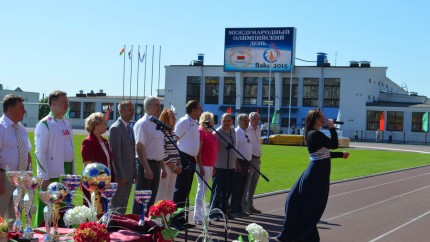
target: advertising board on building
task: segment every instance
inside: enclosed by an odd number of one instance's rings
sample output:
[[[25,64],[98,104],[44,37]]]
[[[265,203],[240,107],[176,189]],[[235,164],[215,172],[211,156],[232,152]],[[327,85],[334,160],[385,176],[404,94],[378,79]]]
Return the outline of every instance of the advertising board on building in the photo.
[[[294,66],[295,48],[295,41],[296,29],[292,27],[278,27],[276,28],[225,28],[224,72],[266,72],[270,71],[275,72],[291,72],[292,66]]]

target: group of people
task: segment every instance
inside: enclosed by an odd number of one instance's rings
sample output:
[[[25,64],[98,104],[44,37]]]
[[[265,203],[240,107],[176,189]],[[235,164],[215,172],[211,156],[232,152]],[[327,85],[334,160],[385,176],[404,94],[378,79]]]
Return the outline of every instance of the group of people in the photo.
[[[129,101],[123,101],[118,105],[119,117],[109,128],[104,114],[100,112],[91,113],[85,120],[85,128],[89,134],[83,141],[81,147],[82,167],[94,162],[101,163],[110,169],[112,182],[118,183],[118,188],[112,200],[112,206],[116,212],[122,214],[126,213],[128,201],[134,184],[134,190],[152,190],[152,195],[147,207],[159,200],[172,200],[180,207],[189,207],[189,196],[195,172],[198,181],[193,220],[197,224],[201,224],[207,215],[210,208],[219,208],[231,218],[238,216],[249,216],[249,213],[260,213],[252,203],[259,174],[249,167],[247,162],[252,162],[255,168],[259,169],[261,155],[259,117],[258,113],[241,114],[237,117],[239,125],[235,130],[231,114],[226,113],[221,117],[222,126],[214,132],[214,115],[208,111],[203,113],[199,101],[191,100],[186,105],[186,114],[176,122],[176,114],[170,109],[161,110],[160,100],[156,97],[147,97],[144,101],[145,115],[132,126],[130,122],[134,116],[134,104]],[[34,135],[37,176],[44,178],[41,187],[45,191],[51,182],[59,181],[62,174],[76,174],[77,157],[75,157],[72,126],[65,116],[68,109],[68,100],[67,93],[60,91],[54,91],[48,95],[49,114],[40,120],[36,126]],[[5,176],[5,170],[30,170],[32,162],[30,152],[33,148],[25,128],[21,123],[25,115],[24,98],[19,96],[10,94],[5,96],[3,103],[3,115],[0,119],[0,200],[0,215],[13,218],[13,203],[12,194],[14,189]],[[181,230],[193,227],[194,223],[189,223],[184,212],[174,218],[173,226]],[[43,220],[43,203],[38,200],[34,226],[38,226]],[[210,179],[214,180],[209,209],[205,204]],[[135,200],[131,211],[135,214],[141,214],[141,206]],[[85,197],[84,203],[91,198],[89,192],[82,188]],[[109,129],[109,139],[102,137]],[[98,214],[103,213],[103,207],[98,207]],[[219,219],[222,214],[217,214],[211,219]],[[232,147],[240,151],[241,157],[236,153]],[[154,118],[163,124],[154,122]]]
[[[185,115],[176,122],[175,112],[168,109],[162,111],[159,99],[155,97],[147,97],[144,101],[145,115],[137,121],[133,127],[129,124],[134,116],[134,105],[129,101],[123,101],[118,106],[120,117],[109,128],[109,140],[102,137],[108,127],[104,114],[99,112],[89,115],[85,121],[85,129],[90,133],[82,143],[81,152],[83,166],[98,161],[112,170],[112,181],[118,182],[118,188],[112,200],[112,206],[118,213],[125,214],[133,183],[136,190],[152,190],[152,196],[148,206],[161,199],[173,200],[179,208],[189,207],[188,199],[195,172],[198,184],[195,200],[193,222],[198,225],[208,218],[215,220],[247,217],[251,213],[262,213],[253,205],[253,198],[259,178],[262,151],[260,143],[261,131],[259,124],[260,117],[258,113],[239,114],[237,118],[238,125],[235,129],[233,117],[230,113],[224,113],[221,118],[221,126],[214,130],[214,115],[209,112],[203,112],[200,103],[195,100],[187,102]],[[275,239],[279,241],[320,241],[316,225],[324,212],[328,199],[330,179],[330,158],[349,158],[349,152],[329,152],[339,146],[333,120],[325,120],[322,111],[318,109],[313,109],[308,112],[305,122],[305,140],[310,156],[310,163],[288,194],[282,231]],[[51,182],[58,181],[61,174],[75,174],[76,158],[74,154],[73,131],[70,122],[64,117],[68,108],[67,94],[62,91],[55,91],[49,94],[48,101],[50,113],[39,122],[35,129],[35,155],[37,166],[37,176],[43,178],[42,189],[46,189]],[[0,119],[0,216],[13,217],[13,187],[6,179],[5,170],[30,170],[32,161],[30,154],[32,147],[25,127],[20,123],[25,116],[24,98],[10,93],[3,98],[3,114]],[[188,221],[187,211],[173,218],[172,226],[180,230],[196,226]],[[43,203],[38,201],[35,227],[43,220]],[[205,205],[207,189],[212,177],[212,187],[209,208]],[[323,125],[328,125],[331,135],[331,139],[319,131]],[[141,207],[134,201],[132,212],[141,215]],[[210,209],[218,211],[209,213]]]

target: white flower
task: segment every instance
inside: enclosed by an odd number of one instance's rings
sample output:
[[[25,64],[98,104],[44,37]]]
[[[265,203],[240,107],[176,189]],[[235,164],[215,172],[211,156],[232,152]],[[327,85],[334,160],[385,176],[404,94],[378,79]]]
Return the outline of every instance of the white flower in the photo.
[[[73,208],[66,211],[63,218],[64,222],[66,226],[77,225],[78,225],[85,222],[92,221],[93,221],[96,216],[96,212],[86,206],[77,206]]]
[[[249,224],[246,228],[246,230],[252,237],[253,241],[264,242],[268,242],[269,240],[269,236],[267,232],[259,225],[255,223],[251,223],[253,224]]]

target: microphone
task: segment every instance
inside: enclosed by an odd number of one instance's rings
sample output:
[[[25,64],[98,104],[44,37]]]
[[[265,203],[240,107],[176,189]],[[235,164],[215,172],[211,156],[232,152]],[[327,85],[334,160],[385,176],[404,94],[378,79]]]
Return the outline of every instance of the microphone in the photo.
[[[156,124],[157,126],[162,128],[168,131],[172,131],[172,127],[171,127],[168,125],[160,121],[160,120],[153,116],[151,116],[150,119],[150,121]]]
[[[344,122],[342,121],[336,121],[336,119],[333,119],[333,123],[336,124],[344,124]]]
[[[210,122],[209,120],[205,120],[204,122],[206,126],[206,128],[210,128],[211,127]]]

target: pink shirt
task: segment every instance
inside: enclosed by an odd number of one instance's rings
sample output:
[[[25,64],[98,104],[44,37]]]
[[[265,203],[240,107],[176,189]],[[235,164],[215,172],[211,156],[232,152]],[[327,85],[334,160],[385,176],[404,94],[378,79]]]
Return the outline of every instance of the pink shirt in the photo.
[[[202,142],[201,153],[202,165],[205,166],[209,166],[213,167],[217,158],[218,150],[218,140],[212,132],[205,132],[202,127],[199,126],[200,140]]]

